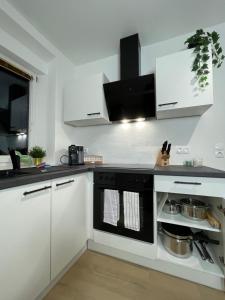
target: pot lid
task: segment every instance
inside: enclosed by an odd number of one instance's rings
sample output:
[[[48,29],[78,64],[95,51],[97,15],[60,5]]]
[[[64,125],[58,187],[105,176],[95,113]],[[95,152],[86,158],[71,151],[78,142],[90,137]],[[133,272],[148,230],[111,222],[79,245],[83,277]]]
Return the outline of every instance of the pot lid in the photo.
[[[172,224],[165,223],[161,223],[163,231],[170,236],[174,238],[181,239],[188,239],[192,238],[192,234],[193,236],[191,229],[189,227],[176,225]]]
[[[207,207],[207,205],[203,202],[199,200],[190,198],[184,198],[180,200],[180,202],[181,204],[193,207]]]
[[[167,199],[165,203],[167,205],[179,205],[178,201],[171,199]]]

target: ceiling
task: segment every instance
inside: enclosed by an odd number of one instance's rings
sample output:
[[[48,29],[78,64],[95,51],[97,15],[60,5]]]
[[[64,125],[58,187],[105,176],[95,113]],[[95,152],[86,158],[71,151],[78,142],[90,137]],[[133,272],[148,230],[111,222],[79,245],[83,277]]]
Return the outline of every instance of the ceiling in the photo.
[[[119,49],[119,39],[134,33],[139,33],[142,46],[168,39],[183,34],[194,31],[199,28],[213,25],[225,22],[225,0],[118,0],[12,0],[8,0],[27,20],[71,60],[76,65],[103,58],[118,53]]]

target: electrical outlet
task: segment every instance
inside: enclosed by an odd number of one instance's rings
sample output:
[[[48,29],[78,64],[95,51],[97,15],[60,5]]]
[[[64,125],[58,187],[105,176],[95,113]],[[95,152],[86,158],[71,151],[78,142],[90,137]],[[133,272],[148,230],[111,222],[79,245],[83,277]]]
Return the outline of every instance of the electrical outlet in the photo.
[[[176,153],[179,154],[190,154],[190,147],[188,146],[177,146],[176,149]]]
[[[224,150],[216,150],[215,153],[216,158],[224,158]]]
[[[224,144],[222,143],[217,143],[214,148],[215,152],[214,150],[215,156],[217,158],[224,158],[225,151],[224,146]]]

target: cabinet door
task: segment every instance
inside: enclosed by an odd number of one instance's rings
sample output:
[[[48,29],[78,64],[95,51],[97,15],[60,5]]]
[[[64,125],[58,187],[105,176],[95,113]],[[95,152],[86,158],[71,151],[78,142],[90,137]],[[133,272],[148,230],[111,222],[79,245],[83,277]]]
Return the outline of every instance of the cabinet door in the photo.
[[[200,89],[195,79],[195,74],[192,70],[192,65],[195,57],[192,49],[182,51],[156,59],[156,83],[157,105],[157,112],[163,116],[163,113],[166,117],[166,111],[168,111],[168,117],[177,117],[200,114],[208,107],[213,104],[212,74],[212,60],[209,61],[209,69],[210,73],[208,77],[209,86],[203,89]]]
[[[52,216],[51,239],[51,279],[55,278],[66,266],[79,252],[85,245],[87,240],[86,217],[85,209],[86,205],[86,173],[72,177],[67,177],[54,181],[53,185],[52,206]]]
[[[0,239],[1,243],[0,260],[0,298],[6,300],[33,300],[47,287],[50,282],[50,199],[51,191],[49,182],[45,182],[40,184],[34,184],[23,187],[16,188],[0,191]]]
[[[106,124],[109,122],[108,117],[108,113],[106,107],[104,94],[103,87],[103,83],[108,81],[104,74],[100,72],[100,74],[93,75],[86,78],[73,81],[67,84],[64,93],[64,121],[71,125],[80,125],[84,124],[88,125],[101,124]]]

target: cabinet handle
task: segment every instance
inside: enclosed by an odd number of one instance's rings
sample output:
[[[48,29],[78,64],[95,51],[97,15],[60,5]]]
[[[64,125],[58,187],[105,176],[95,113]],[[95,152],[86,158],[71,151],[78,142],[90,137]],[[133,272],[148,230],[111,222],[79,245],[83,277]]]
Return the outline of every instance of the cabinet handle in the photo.
[[[167,103],[163,103],[158,105],[160,107],[170,105],[175,105],[179,103],[177,102],[171,102]]]
[[[75,182],[73,181],[75,180],[71,180],[61,183],[57,183],[56,186],[57,187],[71,183]]]
[[[43,191],[49,189],[53,188],[51,187],[53,186],[48,186],[38,189],[26,192],[23,193],[24,196],[38,192]]]
[[[95,112],[97,113],[88,113],[87,116],[89,116],[100,115],[102,113],[98,112]]]
[[[175,184],[180,184],[193,185],[202,185],[202,183],[198,182],[188,182],[178,181],[174,181]]]

